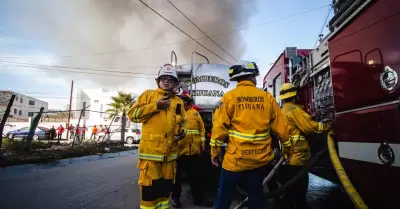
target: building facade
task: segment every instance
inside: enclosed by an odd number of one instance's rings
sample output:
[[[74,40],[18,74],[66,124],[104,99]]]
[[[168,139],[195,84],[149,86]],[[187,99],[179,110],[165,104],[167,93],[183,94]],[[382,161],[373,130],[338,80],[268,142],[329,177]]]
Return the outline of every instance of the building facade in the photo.
[[[39,112],[41,107],[43,107],[45,112],[46,111],[48,110],[48,102],[43,101],[35,98],[11,91],[6,91],[2,90],[4,91],[0,91],[0,115],[2,116],[4,113],[7,107],[8,103],[11,98],[12,94],[15,94],[16,96],[11,109],[10,113],[9,118],[24,119],[28,119],[29,117],[33,117]]]
[[[88,111],[82,112],[81,121],[87,125],[104,124],[108,125],[111,121],[110,116],[106,111],[112,108],[108,105],[113,102],[112,97],[118,96],[118,91],[110,91],[109,89],[101,88],[95,89],[78,89],[74,90],[73,103],[72,101],[71,109],[73,112],[74,118],[77,119],[80,117],[81,111],[85,106]],[[116,125],[115,123],[120,123],[120,117],[117,116],[114,120],[112,125]],[[124,92],[131,92],[133,91],[127,90],[121,90]],[[128,122],[127,126],[134,124],[129,122]],[[133,94],[134,98],[138,95]]]

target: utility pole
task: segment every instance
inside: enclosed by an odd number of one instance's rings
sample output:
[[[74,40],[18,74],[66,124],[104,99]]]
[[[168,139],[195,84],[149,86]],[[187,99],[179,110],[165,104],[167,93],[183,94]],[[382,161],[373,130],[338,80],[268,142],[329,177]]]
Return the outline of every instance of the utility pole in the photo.
[[[44,107],[42,107],[41,106],[40,111],[34,118],[31,123],[30,128],[27,139],[25,142],[25,151],[29,151],[31,148],[32,141],[35,133],[35,131],[38,125],[43,113],[44,109]],[[39,141],[39,138],[38,139]]]
[[[3,134],[4,127],[8,118],[12,106],[16,96],[15,94],[12,94],[8,104],[5,112],[0,123],[0,147],[1,149],[3,138],[2,140]],[[0,156],[1,158],[1,154]]]
[[[66,130],[67,128],[67,132],[66,136],[67,140],[69,139],[69,128],[70,124],[71,110],[72,102],[73,86],[74,82],[73,79],[71,83],[70,98],[69,107],[68,114],[68,118],[67,125]]]

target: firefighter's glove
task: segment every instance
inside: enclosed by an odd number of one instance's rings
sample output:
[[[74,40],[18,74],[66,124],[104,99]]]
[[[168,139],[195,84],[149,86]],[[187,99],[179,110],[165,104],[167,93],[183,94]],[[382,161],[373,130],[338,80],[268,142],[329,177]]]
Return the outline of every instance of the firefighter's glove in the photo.
[[[165,109],[169,108],[171,101],[170,103],[169,97],[165,96],[163,97],[159,100],[156,102],[157,106],[157,109],[162,110],[160,109]]]
[[[334,121],[331,119],[327,118],[325,119],[324,119],[320,122],[322,122],[324,127],[324,131],[329,131],[333,129],[334,129],[335,125],[334,126]]]
[[[177,140],[178,141],[184,138],[185,136],[185,131],[183,130],[182,129],[179,133],[174,136],[174,140]]]

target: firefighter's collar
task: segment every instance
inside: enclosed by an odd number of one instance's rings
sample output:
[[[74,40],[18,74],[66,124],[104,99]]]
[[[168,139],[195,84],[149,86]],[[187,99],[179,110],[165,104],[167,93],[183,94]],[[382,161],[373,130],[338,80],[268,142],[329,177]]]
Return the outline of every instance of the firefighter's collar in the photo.
[[[157,90],[157,94],[158,93],[165,96],[166,94],[170,94],[172,97],[173,93],[171,92],[169,92],[162,89],[161,88],[157,88],[156,92]]]
[[[253,82],[245,80],[246,81],[241,81],[236,85],[239,86],[256,86]]]
[[[286,105],[286,106],[290,105],[302,108],[303,110],[304,108],[304,106],[291,102],[286,102],[285,101],[284,106]]]

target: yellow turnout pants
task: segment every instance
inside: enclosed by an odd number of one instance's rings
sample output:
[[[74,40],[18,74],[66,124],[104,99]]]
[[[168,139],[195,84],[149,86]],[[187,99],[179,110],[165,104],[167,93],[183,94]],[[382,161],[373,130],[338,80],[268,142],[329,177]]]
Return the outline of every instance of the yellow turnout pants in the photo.
[[[138,183],[140,187],[141,198],[140,205],[140,209],[170,209],[170,203],[169,198],[175,178],[176,170],[176,161],[164,162],[159,162],[144,160],[139,160],[138,165],[140,172]]]

